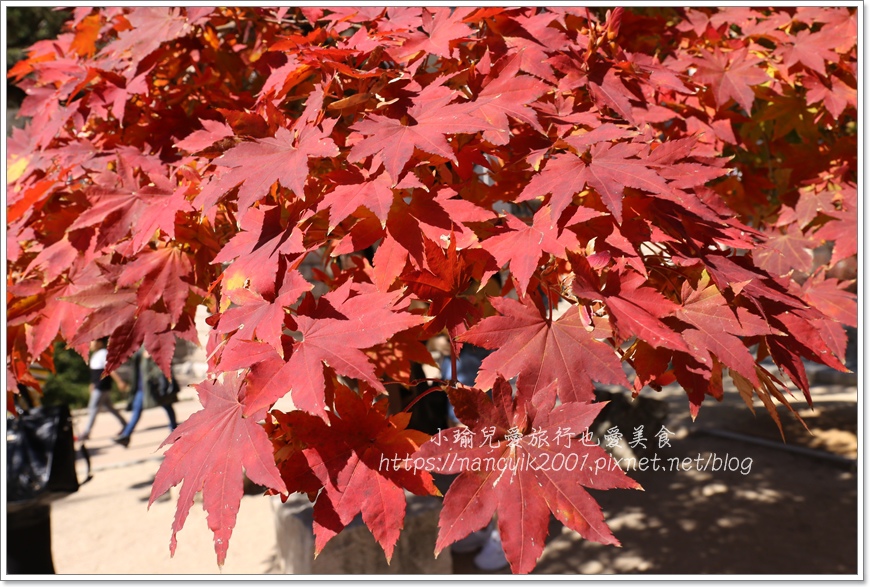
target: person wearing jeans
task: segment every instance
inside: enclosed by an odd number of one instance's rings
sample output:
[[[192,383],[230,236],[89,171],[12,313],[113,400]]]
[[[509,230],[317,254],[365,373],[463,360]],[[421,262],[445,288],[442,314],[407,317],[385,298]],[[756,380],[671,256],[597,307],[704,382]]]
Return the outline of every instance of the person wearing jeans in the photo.
[[[168,396],[166,393],[158,393],[168,386],[175,385],[173,381],[166,377],[150,357],[149,353],[143,347],[134,355],[133,362],[134,367],[133,376],[133,383],[136,389],[132,402],[132,413],[129,421],[119,436],[112,440],[125,447],[129,446],[131,436],[140,418],[144,408],[145,394],[150,393],[152,398]],[[170,433],[177,427],[176,416],[171,399],[160,404],[168,414]]]

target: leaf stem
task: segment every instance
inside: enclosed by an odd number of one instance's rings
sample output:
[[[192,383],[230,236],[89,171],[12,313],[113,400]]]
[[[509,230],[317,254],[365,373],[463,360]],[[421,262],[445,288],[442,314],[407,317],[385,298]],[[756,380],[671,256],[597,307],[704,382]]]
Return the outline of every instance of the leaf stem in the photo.
[[[411,400],[402,410],[402,412],[409,412],[413,407],[417,403],[423,398],[433,392],[438,391],[444,391],[441,387],[437,386],[433,386],[428,389]]]
[[[455,386],[457,382],[457,354],[455,344],[453,339],[451,337],[450,341],[451,361],[451,372],[450,385]]]

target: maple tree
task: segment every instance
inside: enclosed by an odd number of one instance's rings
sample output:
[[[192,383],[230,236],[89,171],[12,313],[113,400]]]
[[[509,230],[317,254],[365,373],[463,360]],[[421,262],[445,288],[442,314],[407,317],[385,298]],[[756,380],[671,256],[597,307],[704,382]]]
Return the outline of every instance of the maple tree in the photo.
[[[578,436],[600,410],[593,393],[595,383],[624,385],[636,395],[675,382],[685,389],[693,417],[707,398],[722,399],[724,377],[730,377],[751,410],[756,395],[779,425],[777,404],[788,406],[789,380],[811,402],[805,359],[845,371],[846,326],[858,326],[853,265],[857,251],[857,16],[849,8],[601,9],[524,7],[78,8],[58,39],[39,41],[8,73],[27,94],[19,113],[30,121],[7,142],[7,401],[20,383],[37,387],[30,365],[52,367],[51,344],[60,338],[84,356],[91,340],[109,335],[107,370],[119,366],[142,344],[166,372],[178,338],[197,342],[194,315],[199,304],[209,308],[208,378],[196,386],[203,408],[171,434],[151,499],[182,483],[171,548],[197,492],[202,491],[219,563],[223,563],[241,497],[243,473],[275,494],[302,492],[312,498],[317,552],[359,513],[390,559],[404,521],[404,492],[439,496],[430,472],[460,473],[444,497],[437,551],[487,524],[495,511],[513,571],[530,572],[542,551],[550,513],[588,539],[615,545],[597,504],[583,488],[637,488],[621,471],[554,475],[517,465],[525,458],[605,457],[579,444]],[[410,427],[410,404],[397,413],[386,399],[387,385],[416,385],[409,364],[433,361],[424,341],[446,333],[453,358],[466,342],[491,350],[472,387],[441,381],[464,426],[430,436]],[[508,472],[459,470],[444,459],[460,454],[514,465]],[[575,447],[547,448],[533,439],[568,428]],[[466,430],[477,440],[460,450],[449,441]],[[286,396],[295,408],[286,412],[272,406]],[[433,458],[431,471],[407,465]]]

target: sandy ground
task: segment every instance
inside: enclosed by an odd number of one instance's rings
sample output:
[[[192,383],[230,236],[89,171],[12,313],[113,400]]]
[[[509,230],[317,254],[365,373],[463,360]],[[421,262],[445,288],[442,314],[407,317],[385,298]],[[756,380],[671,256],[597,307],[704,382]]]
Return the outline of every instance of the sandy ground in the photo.
[[[163,408],[145,410],[127,450],[110,441],[118,431],[118,422],[108,413],[100,413],[87,445],[92,457],[93,479],[71,496],[55,503],[52,512],[53,554],[58,574],[225,574],[262,574],[274,569],[275,532],[270,501],[262,496],[244,496],[227,560],[222,570],[217,566],[212,536],[200,501],[195,502],[183,529],[178,535],[178,546],[174,557],[170,557],[169,544],[178,488],[148,508],[151,485],[161,461],[163,450],[157,448],[168,433],[168,420]],[[194,392],[187,387],[174,407],[180,422],[201,407]],[[76,415],[77,430],[83,426],[85,415],[82,411]]]
[[[779,441],[779,433],[763,409],[754,417],[734,392],[720,405],[704,406],[696,423],[686,417],[685,397],[677,390],[667,390],[657,396],[668,401],[672,415],[666,426],[677,435],[659,454],[661,458],[711,456],[752,459],[750,472],[649,471],[631,473],[646,490],[595,492],[621,548],[608,547],[584,541],[573,532],[552,523],[551,538],[534,573],[573,574],[715,574],[766,573],[855,574],[858,567],[857,473],[847,465],[774,448],[703,434],[708,429],[726,430]],[[118,432],[118,423],[107,413],[100,414],[88,445],[93,455],[94,479],[74,495],[54,503],[52,517],[53,551],[57,573],[72,575],[259,575],[278,572],[274,514],[269,499],[259,496],[244,496],[224,568],[217,568],[212,541],[200,503],[195,503],[179,537],[176,557],[169,557],[169,542],[177,492],[147,508],[150,485],[160,464],[159,444],[168,432],[166,415],[161,408],[146,410],[128,450],[113,444],[110,438]],[[808,447],[851,458],[857,455],[857,387],[834,385],[814,388],[815,410],[796,400],[813,434],[807,433],[785,416],[790,446]],[[175,407],[181,421],[200,408],[194,393],[187,387]],[[454,556],[455,573],[474,573],[472,555]],[[84,412],[76,415],[78,430],[83,424]]]

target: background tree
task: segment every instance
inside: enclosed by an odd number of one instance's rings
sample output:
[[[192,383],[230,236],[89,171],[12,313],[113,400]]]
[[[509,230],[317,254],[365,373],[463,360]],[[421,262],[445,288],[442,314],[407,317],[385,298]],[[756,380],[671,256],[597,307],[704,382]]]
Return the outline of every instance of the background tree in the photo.
[[[7,32],[6,46],[7,66],[7,71],[19,61],[26,58],[28,49],[35,41],[55,38],[61,31],[66,20],[71,16],[67,10],[62,10],[46,7],[9,7],[6,12]],[[26,95],[15,85],[7,80],[7,102],[12,110],[17,108]]]
[[[842,370],[847,341],[841,324],[857,326],[853,281],[843,279],[857,251],[856,14],[847,8],[622,9],[322,8],[76,8],[65,34],[35,44],[9,74],[27,94],[20,111],[31,122],[8,141],[7,395],[21,382],[34,385],[30,364],[51,365],[50,344],[59,338],[84,355],[91,339],[110,336],[107,370],[115,369],[142,344],[167,372],[177,338],[195,340],[194,311],[202,303],[210,309],[209,378],[197,386],[203,408],[165,440],[169,445],[151,499],[182,483],[171,548],[197,491],[202,491],[219,562],[223,561],[241,497],[243,472],[273,493],[304,492],[313,500],[317,551],[359,513],[390,558],[404,520],[404,491],[438,495],[429,472],[461,473],[444,498],[438,550],[487,523],[494,512],[514,572],[531,571],[543,548],[550,513],[589,539],[617,544],[586,488],[637,488],[622,472],[561,474],[519,463],[600,459],[604,453],[579,441],[601,404],[592,404],[594,383],[622,384],[637,394],[675,381],[684,388],[693,417],[708,396],[721,400],[727,373],[750,408],[756,396],[779,425],[778,403],[790,411],[788,379],[811,401],[804,359]],[[465,342],[491,349],[473,388],[441,382],[467,429],[443,431],[434,438],[408,427],[409,413],[387,410],[386,384],[413,385],[410,363],[431,360],[422,342],[443,332],[449,337],[453,358]],[[511,465],[514,470],[467,470],[456,465],[458,455]],[[295,409],[285,413],[271,406],[288,393]],[[303,269],[314,258],[323,262],[314,272]]]

